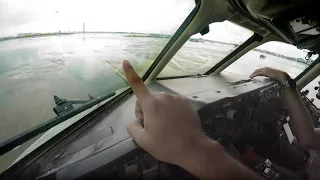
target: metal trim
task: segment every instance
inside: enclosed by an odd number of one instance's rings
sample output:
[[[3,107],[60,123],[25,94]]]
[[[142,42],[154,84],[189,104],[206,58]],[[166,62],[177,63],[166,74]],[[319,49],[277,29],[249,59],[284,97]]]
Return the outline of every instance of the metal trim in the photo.
[[[179,28],[166,45],[149,68],[142,78],[144,82],[149,76],[156,67],[165,55],[171,48],[181,35],[186,29],[193,19],[197,13],[200,8],[201,2],[202,1],[197,1],[199,2]]]
[[[318,64],[319,64],[320,60],[320,54],[319,57],[312,63],[302,72],[294,79],[296,82],[299,80],[306,74],[314,67]]]

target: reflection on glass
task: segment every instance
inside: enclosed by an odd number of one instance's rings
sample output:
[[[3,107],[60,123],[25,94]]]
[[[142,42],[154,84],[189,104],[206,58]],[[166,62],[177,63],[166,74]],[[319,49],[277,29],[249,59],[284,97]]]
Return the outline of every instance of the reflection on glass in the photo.
[[[253,32],[249,30],[227,21],[210,24],[210,33],[203,36],[199,34],[193,35],[184,45],[170,61],[160,74],[159,77],[164,77],[177,76],[190,75],[203,74],[211,68],[234,50],[240,45],[253,35]]]
[[[134,1],[126,0],[108,1],[110,0],[82,1],[72,0],[68,1],[58,0],[53,1],[35,0],[28,1],[14,0],[0,0],[1,21],[0,30],[0,104],[1,124],[0,143],[51,118],[65,115],[64,110],[70,112],[88,103],[127,87],[127,82],[122,69],[121,62],[126,59],[131,62],[140,75],[144,74],[159,53],[195,6],[194,0],[138,0]],[[53,111],[58,105],[63,108],[57,108]]]

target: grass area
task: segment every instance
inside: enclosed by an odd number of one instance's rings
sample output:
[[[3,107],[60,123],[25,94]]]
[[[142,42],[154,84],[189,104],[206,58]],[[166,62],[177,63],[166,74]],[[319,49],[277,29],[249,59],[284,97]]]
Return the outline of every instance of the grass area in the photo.
[[[131,35],[126,35],[123,37],[133,37],[137,38],[142,37],[157,38],[159,38],[170,39],[172,36],[160,34],[129,34]]]
[[[149,35],[124,35],[126,36],[122,36],[125,37],[152,37]]]

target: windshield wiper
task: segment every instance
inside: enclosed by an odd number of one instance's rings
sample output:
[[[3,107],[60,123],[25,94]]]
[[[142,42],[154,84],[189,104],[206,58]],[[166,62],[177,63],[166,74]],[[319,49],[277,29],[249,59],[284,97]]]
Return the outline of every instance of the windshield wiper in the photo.
[[[61,98],[57,97],[59,96],[54,95],[55,104],[58,105],[52,109],[56,114],[58,116],[62,116],[71,112],[72,111],[76,110],[75,109],[73,105],[76,104],[84,104],[89,102],[95,99],[95,98],[89,95],[88,95],[90,99],[88,100],[69,100]]]
[[[36,126],[16,136],[5,141],[0,143],[0,156],[8,152],[18,146],[35,137],[40,134],[65,121],[78,114],[111,97],[117,95],[115,94],[117,93],[113,92],[109,94],[95,98],[94,98],[89,95],[90,100],[73,100],[69,101],[65,99],[60,98],[56,96],[54,96],[55,101],[57,106],[53,109],[57,115],[57,117],[56,117]],[[84,104],[84,105],[78,108],[74,108],[72,104]]]

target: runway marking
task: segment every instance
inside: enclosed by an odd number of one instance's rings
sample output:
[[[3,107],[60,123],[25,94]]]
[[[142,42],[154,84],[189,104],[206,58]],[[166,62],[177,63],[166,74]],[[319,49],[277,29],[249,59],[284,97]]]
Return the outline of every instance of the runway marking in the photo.
[[[113,71],[125,81],[127,81],[126,77],[120,72],[119,71],[119,70],[115,68],[106,61],[104,60],[100,60]]]

